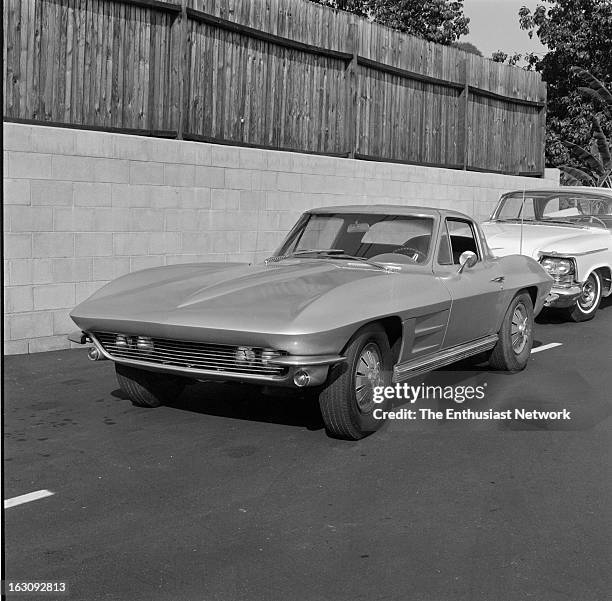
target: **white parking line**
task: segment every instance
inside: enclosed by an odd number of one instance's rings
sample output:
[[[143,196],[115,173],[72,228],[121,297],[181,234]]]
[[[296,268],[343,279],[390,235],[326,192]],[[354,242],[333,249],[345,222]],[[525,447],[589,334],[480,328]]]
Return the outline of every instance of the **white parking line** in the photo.
[[[560,346],[562,346],[562,343],[550,343],[532,349],[531,352],[532,354],[535,353],[553,348]]]
[[[44,498],[56,494],[48,490],[40,490],[22,495],[8,499],[4,500],[4,507],[5,509],[26,503]]]

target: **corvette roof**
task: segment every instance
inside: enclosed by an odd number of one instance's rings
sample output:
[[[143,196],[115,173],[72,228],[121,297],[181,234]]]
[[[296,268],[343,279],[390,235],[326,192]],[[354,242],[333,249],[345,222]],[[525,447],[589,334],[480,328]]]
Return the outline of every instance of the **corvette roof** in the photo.
[[[309,209],[306,213],[331,214],[355,213],[386,214],[402,216],[429,216],[433,217],[450,216],[464,218],[470,218],[465,214],[454,210],[419,206],[393,205],[379,205],[354,205],[332,206]]]

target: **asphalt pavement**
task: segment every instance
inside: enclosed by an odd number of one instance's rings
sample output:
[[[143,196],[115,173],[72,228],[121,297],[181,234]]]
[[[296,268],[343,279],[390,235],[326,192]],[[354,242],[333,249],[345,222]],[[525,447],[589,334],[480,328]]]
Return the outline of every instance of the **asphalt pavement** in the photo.
[[[202,383],[191,387],[175,406],[152,409],[134,408],[117,388],[112,362],[89,362],[83,349],[5,358],[4,437],[4,499],[43,490],[53,494],[5,509],[6,579],[67,582],[68,594],[7,598],[150,601],[384,601],[607,601],[612,599],[612,345],[612,302],[606,302],[594,321],[578,324],[561,322],[556,314],[539,318],[534,337],[542,351],[533,354],[526,371],[511,376],[467,363],[427,376],[426,384],[487,386],[485,398],[478,401],[419,400],[409,408],[568,411],[572,419],[533,418],[494,420],[419,419],[389,422],[377,434],[358,442],[335,441],[326,436],[316,404],[306,398],[264,397],[245,387]]]

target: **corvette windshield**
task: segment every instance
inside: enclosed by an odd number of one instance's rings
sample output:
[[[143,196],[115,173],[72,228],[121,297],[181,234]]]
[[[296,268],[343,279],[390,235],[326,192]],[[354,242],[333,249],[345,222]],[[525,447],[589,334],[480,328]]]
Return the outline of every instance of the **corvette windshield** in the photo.
[[[584,192],[551,192],[516,192],[503,197],[494,213],[494,220],[501,221],[513,221],[563,223],[581,225],[593,225],[597,227],[612,229],[612,198],[594,193]]]
[[[383,262],[401,262],[424,263],[428,258],[434,221],[431,217],[375,214],[364,213],[307,214],[290,233],[277,254],[278,258],[297,255],[301,258],[366,259]]]

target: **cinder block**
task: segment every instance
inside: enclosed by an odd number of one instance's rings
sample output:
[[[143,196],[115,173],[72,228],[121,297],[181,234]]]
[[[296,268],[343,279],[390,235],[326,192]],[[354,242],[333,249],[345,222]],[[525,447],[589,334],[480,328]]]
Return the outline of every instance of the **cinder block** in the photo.
[[[235,252],[239,249],[240,241],[239,231],[214,231],[210,233],[212,253],[228,253]]]
[[[211,145],[199,142],[181,141],[179,144],[179,163],[183,164],[202,165],[211,165]]]
[[[208,188],[226,188],[226,178],[225,169],[215,166],[196,166],[195,171],[195,185],[199,187]]]
[[[242,263],[246,264],[254,262],[254,258],[255,252],[245,252],[243,253],[227,253],[224,258],[225,261],[229,263]]]
[[[334,192],[328,188],[331,184],[332,188],[336,178],[326,176],[322,178],[320,175],[304,174],[302,177],[302,191],[306,193],[329,193]]]
[[[54,283],[84,281],[92,281],[92,266],[93,260],[90,256],[86,258],[70,258],[54,259],[52,262],[52,274]]]
[[[77,132],[71,129],[52,127],[43,127],[39,126],[32,130],[31,143],[32,152],[53,154],[72,155],[75,153],[75,136]]]
[[[284,232],[288,232],[297,222],[301,215],[300,211],[283,211],[279,213],[280,217],[279,224],[279,230]]]
[[[268,168],[278,171],[288,172],[290,173],[298,171],[294,166],[294,156],[297,157],[297,162],[299,163],[299,155],[295,153],[277,151],[272,153],[272,151],[268,157]]]
[[[95,159],[89,159],[94,161],[94,180],[97,182],[122,183],[126,183],[130,182],[131,172],[130,165],[132,163],[126,160],[103,158],[97,158]]]
[[[113,239],[114,255],[120,256],[123,255],[146,255],[149,251],[150,233],[139,232],[137,233],[119,233],[113,234]],[[94,268],[94,278],[95,276],[95,266]]]
[[[31,205],[52,205],[57,206],[68,205],[72,205],[73,197],[73,186],[72,182],[48,180],[33,180],[30,182],[31,188]]]
[[[237,210],[240,208],[241,192],[237,190],[213,189],[211,192],[211,205],[212,209],[227,210]]]
[[[240,148],[238,147],[216,145],[212,145],[211,150],[211,165],[218,167],[226,167],[235,168],[239,167],[240,157]]]
[[[256,230],[258,221],[258,211],[239,210],[241,211],[210,211],[210,228],[213,230]]]
[[[47,179],[52,177],[52,155],[21,152],[11,152],[8,168],[6,174],[9,178],[42,179]]]
[[[267,196],[265,191],[255,190],[256,191],[246,190],[241,190],[239,193],[239,206],[240,210],[262,210],[266,209],[267,203]]]
[[[177,232],[164,232],[160,233],[155,233],[151,235],[149,241],[148,254],[166,254],[179,252],[181,248],[181,234]]]
[[[5,178],[3,182],[3,200],[5,205],[29,205],[31,202],[31,185],[29,180],[23,179],[7,179]]]
[[[34,301],[34,306],[35,310],[67,308],[72,308],[75,304],[75,287],[73,283],[61,283],[55,284],[38,285],[33,287]]]
[[[88,298],[107,283],[107,281],[94,281],[90,282],[79,282],[75,284],[76,292],[76,305],[82,302]]]
[[[132,272],[152,268],[162,266],[165,264],[165,257],[161,255],[156,255],[152,256],[139,256],[130,258],[130,272]]]
[[[127,222],[129,231],[161,232],[164,228],[164,216],[163,211],[151,209],[127,209],[129,215]],[[117,213],[117,208],[113,210]]]
[[[3,146],[6,151],[22,151],[26,152],[31,151],[31,140],[33,127],[28,125],[3,122]]]
[[[116,184],[111,184],[111,205],[118,207],[150,207],[150,193],[151,187],[144,185]],[[155,187],[156,192],[159,188]]]
[[[47,352],[49,351],[69,349],[70,347],[70,343],[64,334],[59,336],[45,337],[29,341],[29,353]]]
[[[63,310],[52,311],[53,319],[53,334],[57,336],[58,335],[66,335],[78,329],[76,325],[69,316],[69,310],[61,309]]]
[[[147,154],[148,160],[164,163],[180,163],[180,141],[168,139],[147,138],[145,142],[147,149]]]
[[[192,209],[174,209],[165,211],[165,223],[164,227],[165,231],[176,231],[180,232],[185,231],[192,231],[200,229],[199,227],[202,218],[199,211]]]
[[[85,234],[75,234],[74,239],[74,255],[77,257],[92,257],[109,256],[113,254],[113,234],[110,232],[92,232]]]
[[[53,210],[49,207],[41,207],[19,206],[8,206],[4,207],[5,227],[8,223],[8,230],[12,232],[28,232],[53,231]]]
[[[23,286],[10,286],[4,288],[4,295],[5,313],[9,314],[29,311],[33,311],[33,296],[32,287],[28,285]]]
[[[27,258],[32,257],[32,234],[26,233],[17,234],[11,233],[4,233],[4,259]]]
[[[164,163],[136,161],[129,161],[130,168],[129,183],[134,184],[161,185],[164,183]]]
[[[257,247],[257,232],[240,232],[239,237],[239,246],[238,250],[241,252],[254,252]]]
[[[75,206],[89,206],[98,207],[111,206],[112,202],[112,184],[108,183],[75,182],[73,196]]]
[[[53,231],[60,232],[81,231],[81,232],[94,230],[94,220],[96,213],[93,208],[60,207],[53,209]]]
[[[164,164],[164,181],[165,185],[181,187],[193,187],[195,180],[195,165],[171,164]]]
[[[23,285],[47,283],[53,280],[51,269],[52,260],[36,259],[13,259],[8,261],[6,271],[8,274],[7,281],[9,285]]]
[[[146,161],[151,160],[150,152],[153,147],[148,143],[151,141],[142,137],[126,135],[122,135],[120,136],[114,136],[114,154],[113,156],[119,159],[127,159],[139,161]]]
[[[38,312],[14,314],[7,316],[9,335],[9,340],[16,340],[43,337],[52,335],[53,328],[52,321],[52,313],[49,311],[42,311]]]
[[[87,181],[91,180],[94,169],[95,163],[98,159],[87,157],[60,155],[53,155],[52,160],[52,176],[54,180],[73,181]],[[42,175],[32,175],[31,177],[46,178]],[[45,155],[36,155],[40,157]]]
[[[198,254],[211,252],[212,246],[212,240],[211,233],[208,231],[197,232],[197,233],[186,232],[182,234],[181,254],[195,253]],[[169,256],[166,256],[166,260],[167,264],[171,264],[168,261]]]
[[[274,171],[261,171],[253,170],[251,183],[254,190],[274,190],[278,189],[278,185],[277,180],[278,172]]]
[[[93,257],[93,280],[95,281],[112,280],[130,272],[130,257]]]
[[[5,355],[11,355],[24,354],[28,353],[28,340],[19,340],[11,341],[5,340],[3,346],[3,350]]]
[[[121,137],[114,134],[84,130],[77,130],[75,138],[75,154],[81,156],[101,157],[112,158],[116,157],[114,139]]]
[[[179,207],[184,208],[188,208],[209,209],[211,206],[211,189],[197,187],[192,189],[185,188],[179,189]]]
[[[225,184],[227,188],[232,189],[248,190],[253,189],[252,176],[252,170],[234,169],[226,169],[225,176]]]
[[[34,258],[69,257],[74,257],[74,235],[66,233],[33,233],[33,250],[32,255]]]
[[[181,190],[190,190],[187,188],[183,188],[163,186],[151,186],[147,193],[148,203],[146,206],[156,209],[174,208],[178,207],[181,197]]]
[[[280,211],[263,211],[259,213],[257,227],[258,231],[265,230],[278,230],[280,222]]]
[[[277,186],[278,190],[289,191],[294,191],[298,192],[302,191],[302,175],[298,173],[289,173],[279,172],[277,176]]]
[[[267,152],[260,149],[250,148],[239,148],[239,161],[238,166],[242,169],[266,170],[268,167]]]

